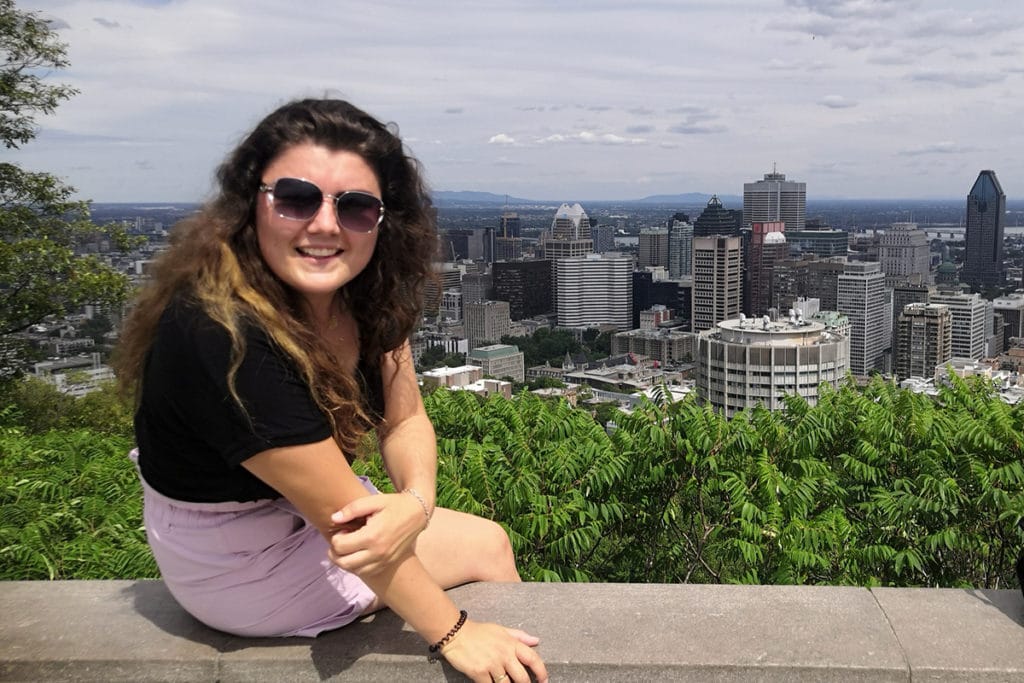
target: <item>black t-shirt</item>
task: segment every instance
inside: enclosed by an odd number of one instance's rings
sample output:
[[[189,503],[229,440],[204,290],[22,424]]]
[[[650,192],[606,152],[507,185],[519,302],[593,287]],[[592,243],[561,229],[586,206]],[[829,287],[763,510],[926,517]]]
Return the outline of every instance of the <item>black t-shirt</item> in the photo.
[[[135,429],[142,475],[153,488],[172,499],[193,502],[247,501],[280,497],[279,493],[240,465],[244,460],[267,449],[319,442],[333,435],[328,421],[313,400],[310,390],[291,361],[273,344],[263,329],[248,323],[243,327],[247,350],[235,378],[235,389],[247,409],[243,412],[227,387],[231,342],[227,331],[204,313],[198,305],[178,300],[171,303],[162,315],[144,370],[141,401],[135,416]],[[381,392],[370,390],[370,409],[380,408]],[[379,372],[362,386],[379,388]]]

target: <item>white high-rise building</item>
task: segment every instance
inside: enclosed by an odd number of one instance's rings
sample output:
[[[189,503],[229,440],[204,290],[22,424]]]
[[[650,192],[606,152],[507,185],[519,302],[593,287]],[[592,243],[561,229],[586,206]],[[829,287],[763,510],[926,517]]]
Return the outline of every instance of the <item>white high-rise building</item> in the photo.
[[[692,270],[692,265],[694,230],[693,225],[687,222],[675,221],[669,229],[668,262],[669,278],[676,279],[690,277]]]
[[[854,375],[866,376],[873,370],[884,370],[885,351],[890,348],[892,328],[891,295],[884,285],[884,275],[878,262],[850,262],[845,265],[843,273],[838,276],[837,291],[837,310],[848,316],[850,323],[850,370]]]
[[[713,329],[718,322],[738,317],[742,310],[742,237],[709,236],[693,238],[692,297],[691,316],[693,332]]]
[[[947,305],[952,318],[952,345],[952,357],[978,360],[987,356],[987,341],[992,329],[993,304],[976,293],[967,293],[959,291],[940,290],[930,296],[930,303]]]
[[[738,411],[760,404],[769,410],[784,409],[784,396],[795,394],[802,396],[811,406],[817,403],[819,387],[824,382],[836,387],[845,377],[849,367],[849,340],[820,322],[794,318],[771,321],[764,318],[741,318],[720,322],[713,328],[700,333],[697,357],[697,388],[699,397],[730,418]]]
[[[555,259],[581,256],[594,252],[594,245],[591,233],[589,218],[580,204],[576,203],[572,205],[562,204],[557,211],[552,223],[550,234],[544,243],[544,258]]]
[[[891,225],[880,238],[879,247],[879,258],[885,277],[886,286],[890,288],[911,282],[927,284],[931,282],[930,271],[931,258],[930,249],[930,241],[925,232],[919,229],[916,223],[898,222]]]
[[[784,221],[786,231],[804,230],[806,222],[806,183],[786,180],[785,174],[778,173],[773,168],[773,172],[765,174],[763,180],[744,184],[743,217],[744,226],[748,226],[755,222],[767,222]]]
[[[633,262],[631,257],[622,254],[610,253],[606,254],[590,254],[580,257],[558,259],[554,264],[557,323],[559,327],[595,327],[607,324],[623,330],[632,328],[632,280]]]

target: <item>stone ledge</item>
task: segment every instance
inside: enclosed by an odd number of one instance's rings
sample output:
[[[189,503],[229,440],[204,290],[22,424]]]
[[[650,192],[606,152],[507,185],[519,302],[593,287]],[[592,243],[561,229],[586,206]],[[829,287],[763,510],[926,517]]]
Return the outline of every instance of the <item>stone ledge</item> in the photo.
[[[453,600],[475,617],[521,627],[543,638],[539,648],[554,681],[830,681],[1015,681],[1024,680],[1024,601],[1018,591],[828,587],[627,584],[528,584],[474,584],[450,590]],[[205,628],[182,611],[159,581],[74,581],[66,582],[0,582],[0,681],[324,681],[463,680],[447,665],[427,662],[424,642],[393,614],[386,611],[315,639],[243,639]]]

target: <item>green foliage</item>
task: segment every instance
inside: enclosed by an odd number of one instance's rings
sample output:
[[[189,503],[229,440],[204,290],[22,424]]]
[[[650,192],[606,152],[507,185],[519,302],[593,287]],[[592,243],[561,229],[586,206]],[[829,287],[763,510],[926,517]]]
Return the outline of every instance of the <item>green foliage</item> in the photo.
[[[1016,585],[1011,565],[1024,540],[1020,523],[1024,516],[1024,412],[1001,402],[981,385],[956,384],[943,392],[941,404],[878,380],[862,392],[851,386],[826,392],[814,408],[794,396],[780,413],[757,409],[728,421],[692,400],[650,403],[628,416],[618,415],[618,429],[609,437],[580,411],[524,394],[510,402],[494,396],[482,405],[466,395],[438,391],[426,401],[440,442],[439,499],[442,504],[496,519],[510,532],[525,579],[542,580],[960,586],[1001,587]]]
[[[464,354],[456,353],[447,353],[443,346],[433,346],[424,351],[417,366],[417,370],[421,372],[427,370],[443,366],[454,367],[465,365],[465,358]]]
[[[153,578],[158,575],[141,526],[141,489],[134,467],[126,456],[131,444],[128,438],[101,435],[87,430],[28,435],[15,428],[0,428],[0,580]]]
[[[48,173],[27,172],[15,164],[0,162],[0,337],[21,331],[51,315],[63,315],[85,304],[112,305],[122,303],[128,294],[128,278],[95,256],[77,256],[74,249],[80,242],[96,235],[97,229],[90,219],[88,203],[74,200],[74,189]],[[68,66],[64,47],[48,24],[34,13],[19,11],[11,0],[0,0],[0,51],[5,59],[0,68],[0,140],[6,148],[18,148],[35,137],[35,115],[52,113],[60,102],[76,92],[67,85],[45,83],[41,77],[51,70]],[[114,239],[124,242],[124,232],[115,232]]]
[[[793,396],[782,411],[751,410],[728,420],[690,399],[672,402],[664,396],[616,419],[619,428],[608,436],[584,409],[523,393],[510,400],[439,389],[424,400],[439,437],[438,503],[497,520],[510,534],[524,579],[541,581],[704,582],[858,585],[1014,587],[1013,562],[1024,542],[1024,408],[1005,405],[983,384],[956,380],[935,399],[901,390],[879,379],[861,391],[851,384],[823,394],[815,407]],[[0,408],[0,578],[155,576],[140,528],[138,483],[126,454],[129,437],[82,430],[29,434],[21,425],[22,408]],[[378,456],[355,464],[387,491],[386,476]]]
[[[63,394],[52,385],[34,377],[26,377],[4,383],[0,392],[0,406],[10,406],[10,419],[24,431],[31,434],[44,434],[53,430],[66,431],[77,429],[88,429],[98,433],[131,437],[133,430],[133,409],[129,402],[119,394],[114,382],[105,383],[99,389],[79,398]]]
[[[606,333],[598,334],[597,329],[586,329],[583,334],[584,343],[580,343],[571,332],[564,330],[554,330],[542,328],[527,337],[502,337],[501,343],[517,346],[524,354],[524,363],[528,367],[549,363],[553,366],[561,366],[567,353],[573,355],[582,352],[591,360],[607,356],[610,352],[610,336]]]
[[[35,137],[34,114],[51,114],[61,102],[75,93],[75,89],[63,84],[53,85],[44,83],[37,72],[68,67],[65,48],[45,20],[38,17],[37,13],[20,11],[15,8],[13,0],[0,0],[0,52],[5,58],[0,70],[0,141],[8,148],[16,148]]]

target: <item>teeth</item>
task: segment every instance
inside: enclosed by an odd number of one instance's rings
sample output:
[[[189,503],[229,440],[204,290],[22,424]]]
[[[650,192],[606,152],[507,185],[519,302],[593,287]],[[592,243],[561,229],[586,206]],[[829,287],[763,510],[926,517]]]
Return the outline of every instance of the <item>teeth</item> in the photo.
[[[334,255],[339,251],[333,248],[308,248],[299,248],[300,253],[314,257],[326,257]]]

